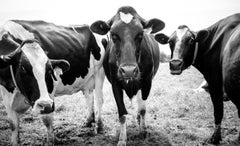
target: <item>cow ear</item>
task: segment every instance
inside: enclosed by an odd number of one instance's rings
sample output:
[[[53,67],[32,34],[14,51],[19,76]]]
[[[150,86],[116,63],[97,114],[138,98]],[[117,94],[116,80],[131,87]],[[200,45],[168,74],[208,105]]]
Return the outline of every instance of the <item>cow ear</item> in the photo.
[[[155,18],[156,19],[150,19],[150,20],[145,22],[144,29],[152,28],[150,29],[152,29],[151,33],[155,33],[161,30],[165,27],[165,23],[164,22],[160,20]]]
[[[157,34],[155,36],[155,40],[156,40],[161,44],[167,44],[168,43],[169,37],[166,35],[162,33]]]
[[[103,38],[101,42],[104,47],[105,51],[106,49],[108,44],[108,40],[104,38]]]
[[[56,60],[50,59],[51,64],[53,68],[54,69],[58,67],[62,69],[63,72],[65,72],[69,70],[70,66],[69,62],[65,60],[61,59],[63,60]]]
[[[90,26],[91,31],[98,34],[103,35],[107,34],[110,29],[110,26],[105,22],[100,20],[95,22]]]
[[[11,63],[11,58],[7,55],[1,55],[0,58],[0,68],[4,68],[10,65]]]
[[[19,58],[20,60],[21,52],[22,52],[21,49],[17,49],[16,51],[12,52],[9,54],[5,55],[1,55],[0,58],[0,68],[4,68],[10,65],[13,65],[18,62]]]
[[[205,42],[205,41],[208,37],[209,36],[209,32],[206,30],[199,30],[201,31],[197,32],[196,39],[197,42]]]

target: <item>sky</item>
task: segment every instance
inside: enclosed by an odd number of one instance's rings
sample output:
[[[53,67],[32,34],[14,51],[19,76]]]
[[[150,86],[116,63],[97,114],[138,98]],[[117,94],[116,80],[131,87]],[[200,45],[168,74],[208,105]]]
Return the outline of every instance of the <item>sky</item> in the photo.
[[[1,0],[0,11],[0,24],[1,24],[8,20],[14,19],[29,20],[42,20],[54,23],[58,25],[64,25],[87,24],[92,25],[90,24],[97,20],[102,20],[106,21],[110,19],[117,11],[119,7],[124,6],[131,6],[135,8],[139,15],[141,15],[144,19],[148,20],[152,18],[156,18],[160,19],[164,22],[166,26],[161,32],[170,35],[178,26],[183,24],[187,25],[191,29],[195,31],[205,28],[213,24],[219,20],[224,18],[235,13],[240,12],[240,0]],[[159,46],[163,48],[166,49],[166,46]]]

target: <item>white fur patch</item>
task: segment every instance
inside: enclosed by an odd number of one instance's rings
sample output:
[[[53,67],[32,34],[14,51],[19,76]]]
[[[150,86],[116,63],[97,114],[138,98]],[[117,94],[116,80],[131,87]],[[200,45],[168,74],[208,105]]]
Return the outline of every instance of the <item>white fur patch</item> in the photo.
[[[127,23],[127,24],[131,22],[133,18],[133,15],[128,13],[129,14],[127,14],[120,12],[120,18],[123,22]]]
[[[1,40],[3,35],[9,32],[12,35],[17,39],[23,40],[30,39],[34,39],[34,35],[28,31],[22,26],[17,23],[16,23],[12,21],[7,21],[3,26],[1,30],[0,31],[0,40]]]
[[[32,67],[34,75],[38,84],[40,93],[40,97],[35,103],[32,110],[34,114],[39,114],[41,109],[37,106],[38,102],[38,101],[42,101],[53,102],[48,93],[47,86],[45,80],[46,64],[48,60],[47,56],[46,55],[43,50],[38,43],[27,43],[29,44],[25,44],[22,48],[23,53],[24,52],[28,59]]]
[[[64,85],[59,75],[58,73],[57,75],[57,70],[54,69],[55,74],[57,79],[58,80],[54,82],[55,86],[54,87],[54,96],[71,95],[79,91],[93,90],[97,88],[95,84],[96,82],[95,83],[96,78],[100,78],[97,75],[97,71],[98,73],[102,69],[102,64],[105,52],[105,50],[101,42],[101,40],[108,37],[104,36],[93,33],[96,39],[97,43],[101,50],[101,59],[96,61],[94,57],[91,53],[89,62],[90,66],[88,69],[88,73],[84,78],[80,77],[76,78],[76,79],[72,85]]]
[[[177,36],[179,40],[182,40],[183,37],[186,33],[188,29],[189,28],[185,28],[181,29],[177,29],[176,32]]]
[[[48,59],[42,48],[36,43],[33,43],[29,44],[25,44],[22,48],[23,52],[25,53],[31,64],[33,69],[33,73],[37,81],[40,88],[40,97],[48,97],[48,92],[46,87],[45,76],[45,72],[46,68],[45,67],[48,60]]]

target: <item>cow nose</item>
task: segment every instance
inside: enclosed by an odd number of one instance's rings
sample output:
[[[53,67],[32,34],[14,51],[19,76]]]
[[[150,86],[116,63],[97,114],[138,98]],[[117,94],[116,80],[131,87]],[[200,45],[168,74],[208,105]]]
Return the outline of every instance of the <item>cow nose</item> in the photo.
[[[41,114],[48,114],[53,112],[54,110],[54,103],[52,102],[41,101],[43,102],[39,102],[37,105],[41,110]]]
[[[180,74],[182,71],[183,61],[180,59],[174,59],[176,60],[171,60],[170,63],[170,69],[172,74]]]
[[[120,74],[125,78],[133,78],[137,76],[139,72],[139,70],[137,66],[138,65],[124,65],[120,67],[119,70]]]

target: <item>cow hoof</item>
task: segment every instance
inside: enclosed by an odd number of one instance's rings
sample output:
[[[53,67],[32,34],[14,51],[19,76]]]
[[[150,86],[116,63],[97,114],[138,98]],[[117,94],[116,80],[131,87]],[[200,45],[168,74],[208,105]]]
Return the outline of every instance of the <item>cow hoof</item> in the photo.
[[[142,139],[145,139],[147,136],[147,132],[146,131],[142,131],[139,133],[139,137]]]
[[[98,134],[102,134],[104,131],[104,127],[103,129],[104,126],[102,121],[101,120],[97,122],[97,132]]]
[[[11,146],[20,146],[20,144],[15,143],[11,143]]]
[[[53,146],[55,142],[55,138],[49,138],[51,139],[47,139],[46,145],[49,146]]]
[[[240,143],[240,132],[237,140],[238,143]]]
[[[219,144],[221,140],[222,140],[221,135],[214,134],[211,138],[206,141],[210,144],[214,144],[215,145]]]
[[[91,118],[89,118],[83,123],[82,127],[92,127],[95,122],[95,120]]]
[[[118,146],[126,146],[126,142],[124,141],[119,141],[117,145]]]
[[[140,114],[137,114],[137,120],[139,126],[140,124]]]
[[[230,99],[226,94],[226,92],[223,96],[223,101],[225,102],[230,101]]]

